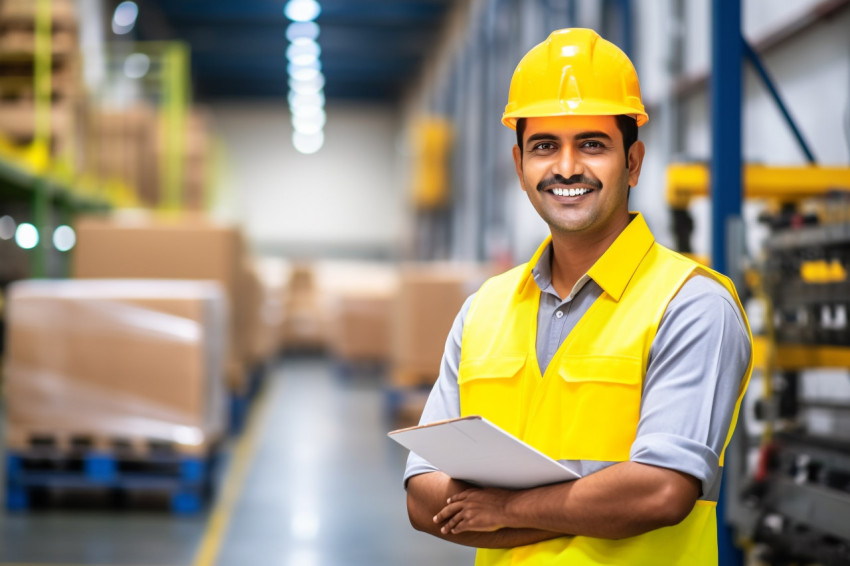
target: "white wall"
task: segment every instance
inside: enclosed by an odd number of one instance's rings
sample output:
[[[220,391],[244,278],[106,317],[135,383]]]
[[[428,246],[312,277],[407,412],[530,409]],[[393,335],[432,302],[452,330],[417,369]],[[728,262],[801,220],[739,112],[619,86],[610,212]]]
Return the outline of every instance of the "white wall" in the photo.
[[[215,128],[224,140],[227,161],[216,209],[217,215],[231,218],[243,225],[250,241],[258,251],[299,257],[311,255],[376,257],[396,255],[402,233],[404,208],[409,186],[406,178],[399,178],[397,165],[399,119],[393,110],[376,106],[328,105],[324,147],[316,154],[302,155],[292,146],[290,118],[285,101],[272,103],[221,103],[212,107]]]

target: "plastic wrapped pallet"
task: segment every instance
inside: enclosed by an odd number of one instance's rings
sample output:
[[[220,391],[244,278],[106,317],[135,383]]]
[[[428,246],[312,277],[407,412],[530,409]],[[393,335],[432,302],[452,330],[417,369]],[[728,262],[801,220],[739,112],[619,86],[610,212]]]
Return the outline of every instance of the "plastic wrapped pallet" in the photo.
[[[243,393],[247,383],[246,367],[250,359],[250,333],[246,330],[250,316],[249,297],[242,290],[245,280],[243,273],[244,243],[237,227],[216,223],[201,217],[184,217],[162,218],[149,215],[142,215],[137,217],[94,217],[79,219],[76,224],[77,241],[74,251],[72,273],[75,278],[211,279],[219,282],[224,288],[231,306],[229,351],[227,379],[232,391],[238,394]]]
[[[108,450],[127,445],[141,451],[165,444],[182,453],[204,453],[223,434],[225,422],[224,354],[227,337],[227,300],[219,284],[207,281],[111,280],[34,280],[15,283],[9,287],[3,386],[7,417],[7,447],[26,450],[35,439],[49,439],[61,448],[70,448],[83,439],[95,449]]]

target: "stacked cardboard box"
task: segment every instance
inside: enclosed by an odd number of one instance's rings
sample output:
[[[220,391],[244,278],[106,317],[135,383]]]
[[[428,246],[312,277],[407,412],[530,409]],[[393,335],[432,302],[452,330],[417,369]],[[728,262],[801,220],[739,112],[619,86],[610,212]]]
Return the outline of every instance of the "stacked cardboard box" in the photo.
[[[226,298],[219,284],[206,281],[46,280],[17,282],[9,288],[4,366],[7,446],[26,450],[33,440],[47,438],[66,449],[83,438],[95,449],[110,449],[128,445],[142,451],[164,443],[183,453],[204,453],[221,435],[224,429],[224,357],[226,333]]]
[[[29,0],[0,0],[0,135],[16,144],[26,145],[34,141],[36,130],[35,97],[35,44],[36,2]],[[67,156],[79,165],[82,158],[76,150],[81,140],[85,122],[85,104],[82,96],[81,63],[77,38],[77,19],[73,0],[52,0],[51,5],[51,94],[50,113],[51,151],[54,156]]]
[[[218,224],[200,217],[182,217],[168,218],[149,216],[131,218],[113,217],[100,218],[94,217],[80,219],[76,224],[77,238],[72,265],[73,277],[81,278],[211,279],[220,283],[225,290],[230,305],[230,343],[227,374],[230,387],[235,393],[242,393],[246,385],[246,370],[250,357],[250,334],[247,330],[250,307],[245,303],[251,299],[243,290],[245,279],[243,273],[244,244],[240,231],[234,226]]]
[[[129,108],[121,109],[104,109],[94,113],[91,117],[91,126],[87,149],[94,157],[90,171],[96,178],[109,182],[117,181],[134,190],[141,204],[152,207],[160,203],[160,175],[158,158],[155,150],[157,134],[157,113],[151,105],[140,102]]]
[[[189,114],[186,133],[186,147],[184,179],[183,204],[186,209],[200,211],[206,209],[209,197],[211,165],[210,119],[207,112],[198,108],[193,108]]]
[[[283,327],[283,346],[288,350],[311,350],[324,349],[327,344],[327,324],[323,298],[317,284],[314,264],[302,262],[293,265],[289,282],[287,286],[284,310],[285,316]]]
[[[255,320],[252,326],[252,353],[255,363],[264,363],[275,357],[281,349],[284,320],[284,305],[287,271],[283,261],[273,258],[256,258],[249,262],[248,268],[252,278],[255,291],[258,295],[258,300],[254,302],[257,308],[254,312]]]
[[[391,332],[394,309],[399,287],[398,269],[385,264],[365,262],[336,262],[322,267],[320,286],[328,297],[328,337],[330,350],[339,361],[354,363],[387,363],[391,358],[392,345]]]
[[[478,288],[486,276],[485,270],[478,265],[439,263],[406,264],[401,270],[400,288],[395,314],[393,336],[394,341],[393,354],[392,384],[397,387],[413,387],[434,382],[439,372],[439,368],[447,337],[456,316],[466,298]]]
[[[336,358],[348,362],[377,362],[381,363],[389,361],[391,353],[391,337],[392,312],[395,299],[393,295],[352,290],[338,295],[333,312],[334,318],[330,325],[329,333],[331,349]]]

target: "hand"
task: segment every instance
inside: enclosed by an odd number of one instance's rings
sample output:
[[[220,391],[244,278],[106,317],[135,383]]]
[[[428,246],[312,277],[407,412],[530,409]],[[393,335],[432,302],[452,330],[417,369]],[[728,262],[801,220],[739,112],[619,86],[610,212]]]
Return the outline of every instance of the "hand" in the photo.
[[[433,519],[436,524],[444,523],[440,530],[444,534],[457,534],[470,531],[485,532],[493,532],[510,526],[507,522],[507,505],[514,492],[507,490],[491,488],[482,489],[472,488],[461,492],[449,498],[446,505]]]

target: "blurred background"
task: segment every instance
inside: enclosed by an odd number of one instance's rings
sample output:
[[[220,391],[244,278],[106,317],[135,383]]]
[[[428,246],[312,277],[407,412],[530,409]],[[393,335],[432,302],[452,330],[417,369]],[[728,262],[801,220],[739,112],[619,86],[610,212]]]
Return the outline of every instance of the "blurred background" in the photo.
[[[487,277],[527,260],[548,232],[519,188],[510,154],[516,135],[500,124],[513,69],[526,51],[561,27],[592,27],[629,54],[637,68],[650,121],[639,133],[649,149],[630,206],[642,212],[658,240],[732,276],[743,298],[756,336],[754,376],[726,462],[720,543],[721,565],[850,564],[850,140],[850,1],[844,0],[287,0],[0,0],[0,328],[2,355],[0,565],[69,564],[156,566],[232,564],[337,565],[472,564],[473,552],[417,533],[407,523],[402,477],[406,452],[384,436],[388,430],[416,424],[436,375],[447,332],[462,302]]]

